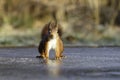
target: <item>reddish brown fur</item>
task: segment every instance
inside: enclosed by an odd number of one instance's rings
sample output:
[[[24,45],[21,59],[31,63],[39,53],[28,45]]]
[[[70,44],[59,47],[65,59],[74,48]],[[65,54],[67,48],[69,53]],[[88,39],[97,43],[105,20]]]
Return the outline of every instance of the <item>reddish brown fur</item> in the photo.
[[[42,38],[46,35],[48,34],[48,29],[49,23],[45,25],[42,30],[41,34],[41,38]],[[58,33],[61,38],[63,32],[62,28],[60,24],[58,24]]]
[[[64,56],[62,55],[64,48],[63,46],[63,43],[60,36],[61,36],[62,33],[60,29],[59,31],[60,28],[59,28],[57,23],[51,22],[50,23],[45,25],[45,29],[44,27],[41,35],[42,39],[42,41],[41,39],[38,49],[40,54],[41,55],[36,57],[47,59],[49,58],[49,46],[54,46],[49,44],[51,43],[50,41],[54,39],[55,39],[56,43],[55,46],[55,50],[54,48],[55,52],[56,59],[59,59]],[[52,42],[54,44],[53,42],[55,41]]]

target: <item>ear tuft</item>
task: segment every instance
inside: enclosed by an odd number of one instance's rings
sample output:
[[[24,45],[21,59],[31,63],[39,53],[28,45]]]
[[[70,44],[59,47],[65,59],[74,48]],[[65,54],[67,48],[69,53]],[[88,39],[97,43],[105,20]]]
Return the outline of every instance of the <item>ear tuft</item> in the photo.
[[[48,25],[48,29],[51,29],[52,27],[52,22],[50,21]]]

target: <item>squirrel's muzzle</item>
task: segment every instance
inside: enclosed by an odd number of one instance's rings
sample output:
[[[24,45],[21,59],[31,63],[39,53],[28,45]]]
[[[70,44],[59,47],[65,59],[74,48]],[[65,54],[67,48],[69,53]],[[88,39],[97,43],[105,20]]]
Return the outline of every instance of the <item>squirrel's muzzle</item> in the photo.
[[[52,39],[53,37],[52,33],[49,37]]]

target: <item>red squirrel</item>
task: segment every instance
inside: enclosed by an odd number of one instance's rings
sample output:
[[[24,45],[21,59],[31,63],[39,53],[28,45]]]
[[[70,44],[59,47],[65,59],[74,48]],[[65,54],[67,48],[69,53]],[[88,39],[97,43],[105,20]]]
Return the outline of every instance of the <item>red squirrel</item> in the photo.
[[[62,53],[63,53],[64,48],[62,39],[61,38],[61,34],[63,33],[60,32],[59,25],[55,22],[50,22],[44,26],[46,27],[44,29],[43,27],[41,38],[42,36],[42,40],[41,40],[39,45],[38,50],[40,54],[41,55],[36,57],[38,58],[49,59],[49,53],[51,49],[55,50],[55,59],[62,59],[60,58],[64,57]]]

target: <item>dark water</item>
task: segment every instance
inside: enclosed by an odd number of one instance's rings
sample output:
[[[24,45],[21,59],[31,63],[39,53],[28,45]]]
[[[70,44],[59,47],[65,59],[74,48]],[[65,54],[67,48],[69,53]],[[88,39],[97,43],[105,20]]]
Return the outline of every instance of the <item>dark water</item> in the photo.
[[[68,57],[60,61],[52,60],[45,61],[40,59],[36,59],[35,56],[38,55],[37,49],[35,48],[10,48],[4,49],[6,48],[0,49],[0,80],[120,80],[120,49],[119,47],[109,48],[106,47],[102,48],[65,48],[64,54]],[[52,52],[51,50],[50,55],[51,60],[54,56],[53,51]]]

